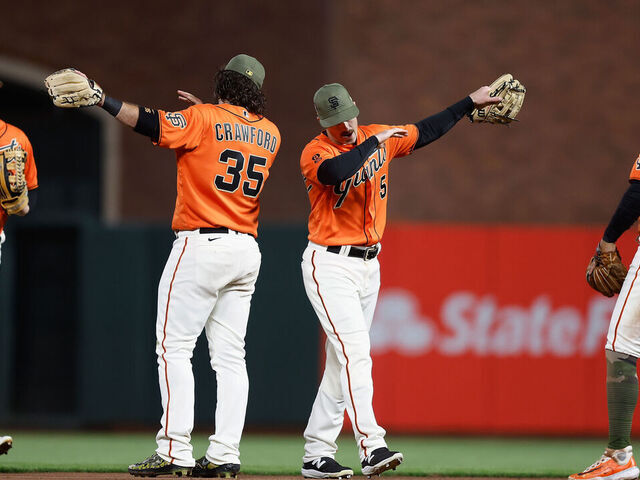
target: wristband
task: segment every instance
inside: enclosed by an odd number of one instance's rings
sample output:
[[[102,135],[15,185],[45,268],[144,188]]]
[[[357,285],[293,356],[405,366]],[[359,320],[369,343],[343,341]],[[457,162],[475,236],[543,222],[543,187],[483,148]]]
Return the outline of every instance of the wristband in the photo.
[[[105,95],[105,99],[102,108],[114,117],[117,116],[121,109],[122,108],[123,102],[112,97]]]

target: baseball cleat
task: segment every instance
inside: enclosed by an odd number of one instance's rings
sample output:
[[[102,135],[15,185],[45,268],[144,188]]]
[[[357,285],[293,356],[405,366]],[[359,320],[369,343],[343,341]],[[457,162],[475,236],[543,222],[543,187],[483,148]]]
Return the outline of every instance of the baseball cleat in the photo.
[[[13,443],[12,437],[8,436],[2,436],[4,437],[0,437],[0,455],[5,454],[7,454],[8,450],[12,448],[12,441]]]
[[[236,478],[237,473],[240,471],[240,464],[227,463],[219,465],[211,462],[204,456],[197,460],[196,461],[196,466],[192,469],[191,476],[193,477]]]
[[[369,478],[374,475],[379,475],[383,472],[391,469],[395,470],[397,466],[401,464],[403,460],[403,454],[399,452],[391,451],[386,447],[381,447],[370,453],[362,463],[362,474]]]
[[[632,452],[632,447],[629,446],[623,449],[615,450],[607,448],[601,458],[582,472],[570,475],[568,480],[634,480],[638,478],[640,472],[634,459]]]
[[[152,456],[139,463],[133,464],[128,467],[129,473],[134,476],[147,477],[154,477],[162,475],[174,475],[180,477],[189,475],[192,471],[192,467],[186,467],[173,464],[163,459],[156,452]]]
[[[348,479],[354,474],[353,470],[347,467],[342,466],[334,459],[330,457],[321,457],[309,462],[305,462],[302,467],[301,472],[302,476],[306,478],[323,479],[327,478],[336,479]]]

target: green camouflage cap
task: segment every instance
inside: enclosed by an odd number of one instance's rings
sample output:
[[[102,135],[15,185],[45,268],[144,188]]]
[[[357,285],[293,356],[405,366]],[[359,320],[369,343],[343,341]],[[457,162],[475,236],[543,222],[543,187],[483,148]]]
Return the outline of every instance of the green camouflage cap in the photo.
[[[352,119],[359,115],[359,110],[350,96],[345,87],[337,83],[327,84],[318,89],[314,96],[314,104],[321,127],[330,127]]]
[[[259,88],[261,88],[265,77],[265,70],[262,64],[255,58],[245,54],[239,54],[232,58],[225,67],[225,70],[231,70],[241,74],[252,80]]]

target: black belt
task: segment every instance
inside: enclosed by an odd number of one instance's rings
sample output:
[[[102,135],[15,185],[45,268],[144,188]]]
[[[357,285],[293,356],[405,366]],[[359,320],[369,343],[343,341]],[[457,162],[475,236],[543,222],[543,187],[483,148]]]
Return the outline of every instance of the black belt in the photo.
[[[232,230],[226,227],[207,227],[205,228],[200,228],[199,227],[198,232],[202,234],[224,234],[233,233],[242,234],[242,232],[238,232],[234,230]],[[248,233],[248,235],[250,235],[255,238],[255,237],[252,233]]]
[[[199,229],[199,233],[204,234],[225,233],[229,233],[230,230],[226,227],[216,227],[214,228],[201,228]]]
[[[369,247],[364,247],[348,246],[349,250],[346,256],[360,258],[364,260],[369,260],[375,258],[378,254],[380,249],[377,245]],[[343,246],[327,246],[327,251],[332,253],[339,254]]]

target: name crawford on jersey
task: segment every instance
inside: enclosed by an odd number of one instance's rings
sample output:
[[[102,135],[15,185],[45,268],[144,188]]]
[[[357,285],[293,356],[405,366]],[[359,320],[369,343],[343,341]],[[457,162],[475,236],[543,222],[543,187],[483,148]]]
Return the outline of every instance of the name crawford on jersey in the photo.
[[[216,140],[220,142],[227,141],[242,142],[259,146],[272,153],[276,152],[278,141],[277,137],[273,136],[269,133],[258,127],[235,123],[224,122],[222,123],[215,123],[213,126]],[[169,112],[165,114],[166,119],[170,121],[172,125],[181,128],[187,127],[187,121],[182,113],[174,112]]]

